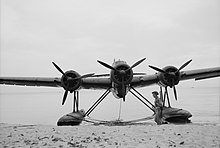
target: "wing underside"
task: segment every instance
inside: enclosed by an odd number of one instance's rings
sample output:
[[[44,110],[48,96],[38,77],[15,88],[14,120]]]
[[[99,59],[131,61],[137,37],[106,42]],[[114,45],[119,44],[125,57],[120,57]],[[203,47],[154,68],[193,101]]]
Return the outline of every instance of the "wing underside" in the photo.
[[[0,84],[10,85],[27,86],[37,86],[54,87],[62,87],[61,82],[61,78],[40,77],[0,77]],[[90,77],[92,78],[86,78],[82,79],[81,86],[82,89],[106,89],[110,87],[111,85],[111,83],[110,78],[96,78]]]
[[[56,87],[60,87],[61,85],[60,78],[56,78],[42,77],[0,77],[0,84],[11,85],[29,86],[39,86]]]
[[[217,68],[211,68],[201,69],[193,70],[185,71],[181,72],[181,79],[179,80],[187,80],[192,79],[199,80],[218,77],[220,76],[220,67],[215,67]]]
[[[62,87],[61,82],[61,78],[43,77],[0,77],[0,84],[11,85],[33,86],[37,86],[56,87]],[[192,79],[199,80],[211,78],[218,77],[220,76],[220,67],[215,67],[217,68],[210,68],[194,70],[182,71],[181,70],[180,81]],[[83,78],[81,82],[81,88],[84,89],[107,89],[111,87],[112,83],[110,77],[89,77],[87,78]],[[160,81],[158,73],[149,75],[134,76],[131,83],[132,87],[144,87],[156,84]]]

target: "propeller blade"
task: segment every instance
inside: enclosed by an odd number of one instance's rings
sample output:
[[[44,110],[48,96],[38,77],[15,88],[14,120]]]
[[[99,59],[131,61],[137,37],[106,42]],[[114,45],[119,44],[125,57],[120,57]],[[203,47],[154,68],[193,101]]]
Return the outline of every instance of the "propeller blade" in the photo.
[[[53,64],[59,72],[61,72],[64,76],[65,74],[59,66],[53,62],[52,61]]]
[[[62,105],[64,105],[65,102],[68,94],[68,90],[66,90],[63,97]]]
[[[135,67],[144,61],[146,58],[144,58],[140,60],[133,64],[129,69],[131,69]]]
[[[181,66],[178,70],[179,72],[181,70],[189,64],[192,60],[192,59],[188,61]]]
[[[106,77],[111,75],[109,74],[98,74],[96,75],[91,76],[93,77]]]
[[[125,94],[123,97],[123,101],[125,102]]]
[[[118,70],[111,66],[101,61],[97,60],[97,62],[98,62],[102,65],[112,70],[118,71]]]
[[[80,78],[84,78],[93,76],[95,73],[89,73],[91,74],[86,74],[80,77]]]
[[[149,65],[149,67],[157,71],[162,73],[166,73],[166,74],[168,73],[163,70],[159,68]]]
[[[177,101],[177,92],[174,84],[173,89],[175,98]]]
[[[74,78],[71,80],[75,80],[83,78],[90,77],[94,75],[94,73],[90,73],[92,74],[85,74],[85,75]]]
[[[164,101],[162,88],[160,85],[160,97],[162,100],[163,101]]]
[[[133,73],[133,75],[147,75],[147,73]]]

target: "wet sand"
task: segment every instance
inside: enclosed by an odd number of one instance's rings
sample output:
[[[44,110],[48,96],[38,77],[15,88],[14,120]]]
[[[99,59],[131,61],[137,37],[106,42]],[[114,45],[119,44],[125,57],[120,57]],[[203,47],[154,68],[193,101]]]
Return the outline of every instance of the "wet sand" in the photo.
[[[137,124],[122,126],[112,126],[100,125],[86,124],[78,126],[72,127],[60,127],[49,125],[24,125],[6,124],[2,123],[0,126],[0,146],[3,147],[146,147],[151,148],[178,147],[205,147],[203,148],[212,147],[220,148],[220,124],[197,124],[193,123],[189,124],[181,125],[168,124],[159,126],[153,123],[147,123]]]

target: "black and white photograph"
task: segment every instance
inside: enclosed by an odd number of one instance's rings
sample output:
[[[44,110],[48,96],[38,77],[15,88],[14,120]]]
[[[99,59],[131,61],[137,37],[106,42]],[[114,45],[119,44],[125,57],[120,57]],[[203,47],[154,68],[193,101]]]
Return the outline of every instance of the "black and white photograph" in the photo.
[[[67,147],[124,148],[165,148],[170,147],[193,148],[220,148],[220,29],[220,0],[106,0],[0,0],[0,147],[4,148],[31,147],[58,147],[63,148]]]

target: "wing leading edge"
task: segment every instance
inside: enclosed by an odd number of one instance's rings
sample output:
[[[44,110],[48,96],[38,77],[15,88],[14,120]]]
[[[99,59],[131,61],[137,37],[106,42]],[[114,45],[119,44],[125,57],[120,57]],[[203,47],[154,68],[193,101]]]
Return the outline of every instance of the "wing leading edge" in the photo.
[[[38,86],[55,87],[60,87],[61,85],[61,83],[60,78],[56,78],[42,77],[0,77],[0,84],[11,85],[29,86]]]
[[[179,81],[194,79],[197,80],[201,80],[211,78],[220,77],[220,67],[216,67],[214,68],[207,68],[194,70],[182,71],[180,73],[180,79]],[[135,77],[133,79],[131,85],[134,87],[143,87],[155,84],[159,84],[160,80],[161,82],[160,78],[159,73],[155,73],[157,74],[143,76]]]
[[[56,87],[62,87],[61,82],[61,78],[43,77],[0,77],[0,84],[11,85],[33,86],[37,86]],[[193,70],[183,71],[180,72],[180,81],[192,79],[199,80],[211,78],[218,77],[220,76],[220,67],[215,67],[217,68],[210,68]],[[81,84],[81,88],[84,89],[107,89],[112,86],[111,85],[111,81],[109,77],[104,77],[106,78],[100,77],[90,77],[86,78],[83,78]],[[159,75],[157,72],[156,74],[139,76],[134,76],[132,81],[131,84],[133,87],[144,87],[159,83],[160,79],[159,80]]]
[[[61,82],[61,78],[43,77],[0,77],[0,84],[11,85],[28,86],[37,86],[54,87],[62,87]],[[111,85],[111,83],[110,78],[96,78],[90,77],[92,78],[82,78],[81,84],[81,88],[84,89],[106,89],[110,87]]]
[[[218,77],[220,76],[220,67],[214,67],[216,68],[211,68],[201,69],[193,70],[185,71],[181,72],[181,80],[187,80],[192,79],[199,80],[211,78]]]

